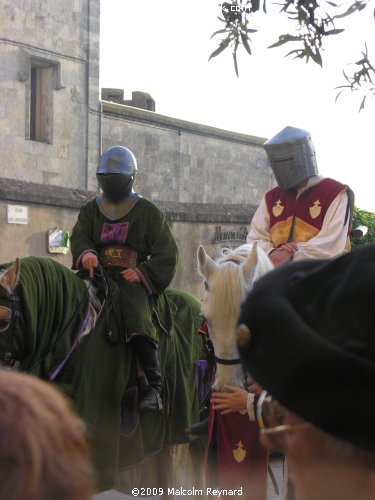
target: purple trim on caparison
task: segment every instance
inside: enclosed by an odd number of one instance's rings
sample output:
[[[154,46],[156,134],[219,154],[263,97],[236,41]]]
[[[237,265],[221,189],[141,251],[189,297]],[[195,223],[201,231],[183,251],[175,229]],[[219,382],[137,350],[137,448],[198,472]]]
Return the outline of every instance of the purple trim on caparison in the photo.
[[[146,289],[148,295],[152,295],[153,293],[153,291],[151,285],[144,274],[138,269],[140,268],[134,268],[135,273],[136,272],[142,283]]]
[[[89,320],[90,314],[90,305],[89,303],[87,310],[85,318],[74,340],[72,345],[64,359],[61,362],[52,372],[49,377],[49,382],[53,382],[59,374],[62,369],[63,368],[73,352],[79,344],[81,336],[85,330],[87,326]]]
[[[207,376],[208,364],[206,360],[197,360],[195,364],[196,366],[195,376],[195,380],[198,391],[198,398],[200,407],[204,402],[211,387],[211,380],[207,380],[208,378]]]

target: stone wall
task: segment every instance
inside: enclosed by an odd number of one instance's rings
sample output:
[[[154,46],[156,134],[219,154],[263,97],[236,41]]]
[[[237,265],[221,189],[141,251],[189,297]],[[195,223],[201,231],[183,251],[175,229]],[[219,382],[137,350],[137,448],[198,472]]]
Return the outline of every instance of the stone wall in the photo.
[[[136,186],[140,193],[153,200],[172,201],[186,203],[258,204],[263,194],[271,185],[271,171],[268,167],[265,152],[262,146],[266,139],[223,130],[169,117],[148,111],[108,102],[103,102],[103,150],[112,145],[118,144],[123,145],[132,150],[137,158],[139,170]]]
[[[69,267],[71,266],[71,254],[63,255],[47,253],[47,231],[55,227],[70,231],[75,223],[80,206],[91,199],[96,193],[76,189],[74,190],[56,186],[50,186],[3,178],[0,187],[0,232],[2,243],[0,247],[0,263],[13,261],[15,257],[36,256],[49,257]],[[246,236],[246,229],[256,209],[256,205],[233,205],[180,203],[163,201],[156,204],[165,213],[178,244],[180,255],[179,266],[172,286],[186,290],[200,297],[202,293],[202,281],[197,272],[196,251],[199,244],[203,244],[210,255],[214,258],[218,256],[223,246],[235,247],[243,243]],[[29,220],[28,224],[15,224],[7,222],[7,207],[14,204],[23,206],[28,208]]]
[[[61,185],[85,189],[94,187],[88,185],[88,170],[96,168],[100,148],[99,139],[99,19],[100,0],[1,0],[0,7],[0,176],[48,184]],[[31,68],[33,64],[52,67],[52,102],[48,111],[52,133],[49,142],[30,140]]]

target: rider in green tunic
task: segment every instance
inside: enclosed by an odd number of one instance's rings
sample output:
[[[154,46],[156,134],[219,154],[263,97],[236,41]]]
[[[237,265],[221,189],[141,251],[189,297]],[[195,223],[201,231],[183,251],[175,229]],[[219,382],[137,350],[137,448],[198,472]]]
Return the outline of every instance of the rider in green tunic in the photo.
[[[104,267],[108,275],[119,283],[122,296],[122,313],[124,321],[126,341],[132,342],[149,384],[140,403],[140,412],[163,409],[160,396],[161,386],[161,373],[157,354],[158,338],[157,331],[153,323],[153,310],[155,305],[166,300],[162,294],[171,281],[175,273],[178,259],[178,249],[170,228],[162,212],[151,202],[133,191],[133,184],[137,169],[136,159],[130,150],[121,146],[113,146],[106,150],[100,159],[97,171],[97,177],[102,193],[81,209],[71,237],[71,246],[73,257],[73,267],[77,269],[86,268],[93,278],[93,269],[100,264]]]

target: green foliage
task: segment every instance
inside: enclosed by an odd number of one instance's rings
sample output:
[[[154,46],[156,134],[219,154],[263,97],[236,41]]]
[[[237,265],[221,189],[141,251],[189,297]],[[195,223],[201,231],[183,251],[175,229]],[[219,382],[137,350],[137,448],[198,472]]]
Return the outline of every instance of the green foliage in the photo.
[[[366,99],[368,95],[375,95],[375,67],[369,62],[368,56],[367,45],[365,45],[365,50],[362,54],[362,57],[358,61],[354,63],[354,69],[353,74],[349,75],[343,70],[344,77],[348,84],[337,87],[343,89],[336,95],[336,101],[345,88],[354,91],[361,89],[364,91],[364,95],[360,105],[359,112],[364,108]]]
[[[222,3],[222,17],[218,18],[226,27],[213,33],[212,38],[218,35],[225,35],[225,38],[222,38],[218,48],[211,54],[209,60],[218,55],[224,50],[229,47],[231,48],[236,75],[239,76],[237,58],[237,52],[239,45],[243,46],[249,55],[251,55],[251,51],[249,42],[251,42],[249,35],[258,31],[249,27],[249,23],[250,19],[247,15],[259,9],[259,0],[233,0],[235,1]]]
[[[353,15],[367,7],[371,0],[350,0],[349,6],[345,3],[340,5],[328,0],[280,0],[280,15],[286,15],[291,22],[293,29],[293,34],[289,33],[280,34],[277,41],[268,48],[278,47],[287,43],[293,43],[295,48],[285,55],[290,56],[309,62],[310,58],[314,63],[323,66],[323,61],[322,53],[324,49],[324,42],[328,37],[338,35],[345,30],[336,26],[336,22],[345,17]],[[239,76],[237,57],[238,48],[242,46],[250,56],[251,54],[251,43],[250,34],[258,32],[253,26],[254,16],[258,14],[261,4],[261,0],[228,0],[221,4],[222,17],[217,18],[224,24],[224,28],[217,31],[211,37],[221,36],[219,47],[211,54],[210,59],[215,57],[228,48],[232,50],[235,72]],[[368,59],[367,47],[360,60],[353,64],[358,67],[352,76],[344,74],[347,84],[337,88],[354,90],[365,89],[367,93],[375,95],[375,87],[373,82],[374,68]],[[267,0],[262,0],[263,13],[267,13],[266,6]],[[360,110],[364,108],[365,96],[361,103]]]
[[[359,226],[365,226],[369,229],[366,235],[359,239],[352,236],[351,241],[352,246],[357,246],[375,242],[375,214],[371,212],[365,211],[355,207],[353,217],[353,230]]]

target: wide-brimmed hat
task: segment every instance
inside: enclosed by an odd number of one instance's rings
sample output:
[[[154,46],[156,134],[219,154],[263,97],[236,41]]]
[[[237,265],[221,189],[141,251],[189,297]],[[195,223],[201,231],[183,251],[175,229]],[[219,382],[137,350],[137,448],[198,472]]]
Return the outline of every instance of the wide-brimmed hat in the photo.
[[[268,391],[284,406],[328,433],[375,453],[375,245],[366,245],[335,259],[322,261],[306,261],[283,266],[269,273],[257,282],[244,303],[238,324],[247,325],[239,330],[238,344],[243,363],[255,380]],[[249,336],[243,334],[248,327]]]

